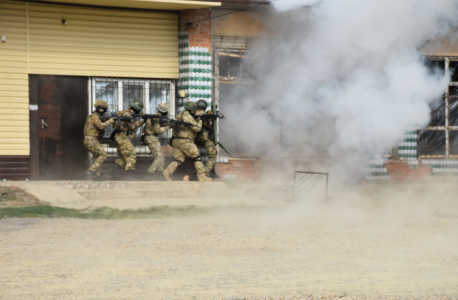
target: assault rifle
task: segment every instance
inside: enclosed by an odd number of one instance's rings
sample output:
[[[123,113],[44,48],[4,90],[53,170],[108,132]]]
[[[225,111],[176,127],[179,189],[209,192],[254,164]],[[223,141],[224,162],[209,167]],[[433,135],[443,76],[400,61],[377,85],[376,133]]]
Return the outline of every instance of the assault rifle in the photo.
[[[192,124],[187,122],[175,120],[176,119],[170,119],[166,116],[157,115],[149,114],[142,114],[144,115],[138,114],[133,114],[132,117],[135,118],[140,118],[144,120],[145,121],[148,119],[154,120],[155,119],[159,119],[160,124],[169,123],[176,125],[193,126],[195,126]]]
[[[105,121],[109,119],[116,118],[120,127],[122,128],[122,123],[120,122],[124,121],[131,122],[132,120],[141,119],[145,120],[150,119],[160,119],[160,123],[170,123],[178,125],[191,126],[195,126],[192,124],[187,122],[170,119],[165,116],[158,115],[144,114],[134,114],[133,113],[131,117],[123,116],[118,116],[116,113],[112,112],[110,116],[99,116],[100,121]]]
[[[116,118],[120,127],[122,128],[122,121],[127,121],[129,122],[133,119],[130,117],[122,116],[118,116],[116,113],[112,112],[110,116],[99,116],[99,118],[101,121],[105,121],[109,119]]]
[[[218,118],[226,119],[225,118],[225,117],[222,113],[218,111],[216,114],[203,114],[199,116],[194,116],[194,118],[199,118],[203,121],[208,120],[214,120]]]

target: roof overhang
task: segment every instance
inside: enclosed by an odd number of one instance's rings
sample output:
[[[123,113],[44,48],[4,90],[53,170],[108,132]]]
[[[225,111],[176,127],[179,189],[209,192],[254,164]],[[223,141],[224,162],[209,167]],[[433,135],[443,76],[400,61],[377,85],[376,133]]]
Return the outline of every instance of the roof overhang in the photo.
[[[458,41],[457,36],[458,30],[456,29],[445,35],[440,36],[430,40],[421,47],[419,51],[422,55],[431,56],[458,56]]]
[[[174,10],[197,9],[207,8],[220,6],[222,4],[219,2],[202,1],[182,0],[47,0],[39,2],[46,2],[60,4],[69,4],[89,6],[97,6],[123,8],[141,9],[164,10]]]

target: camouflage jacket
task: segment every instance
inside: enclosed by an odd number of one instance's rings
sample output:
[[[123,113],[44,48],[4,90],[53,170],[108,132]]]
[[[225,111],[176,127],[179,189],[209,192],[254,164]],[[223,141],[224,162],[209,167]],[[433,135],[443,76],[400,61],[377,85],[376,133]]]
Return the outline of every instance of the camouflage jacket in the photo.
[[[195,138],[198,132],[201,130],[202,126],[202,121],[197,122],[191,114],[190,112],[186,111],[179,113],[176,117],[177,120],[187,122],[192,124],[195,126],[189,126],[179,125],[175,126],[174,135],[175,136],[179,138],[185,138],[194,141]]]
[[[106,122],[102,122],[99,118],[100,114],[94,111],[92,114],[87,117],[86,123],[84,129],[84,136],[98,137],[99,138],[103,137],[104,131],[105,128],[114,123],[112,119],[107,120]]]
[[[151,134],[156,136],[161,134],[168,130],[170,127],[166,125],[162,127],[159,121],[161,121],[158,119],[147,119],[147,121],[145,123],[144,133],[147,134]],[[161,115],[159,112],[152,114],[154,115]]]
[[[209,119],[202,121],[202,127],[198,134],[196,138],[196,142],[206,142],[207,140],[211,140],[213,135],[212,136],[214,129],[214,120],[210,119]],[[203,113],[206,114],[213,115],[213,113],[212,111],[208,111]]]
[[[114,128],[118,130],[122,130],[128,132],[132,132],[139,127],[143,125],[144,121],[142,120],[134,120],[130,121],[121,121],[122,127],[120,127],[118,122],[116,121],[114,124]],[[116,114],[119,116],[131,117],[133,113],[131,109],[127,109],[122,111],[118,111]]]

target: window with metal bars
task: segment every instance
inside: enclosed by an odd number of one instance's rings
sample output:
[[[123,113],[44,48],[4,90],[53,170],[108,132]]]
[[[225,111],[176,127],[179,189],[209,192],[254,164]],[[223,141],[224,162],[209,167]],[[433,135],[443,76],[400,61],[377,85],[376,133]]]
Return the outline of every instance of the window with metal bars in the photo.
[[[458,61],[448,57],[431,57],[425,62],[433,71],[442,70],[447,77],[451,76],[451,81],[445,89],[445,93],[436,101],[431,106],[431,116],[428,126],[417,131],[418,136],[417,141],[417,155],[421,158],[458,158],[458,71]]]
[[[105,78],[95,77],[90,80],[91,89],[89,107],[90,111],[94,111],[94,103],[98,100],[103,100],[107,102],[109,107],[107,115],[119,111],[129,108],[130,103],[136,100],[142,101],[144,105],[143,113],[154,113],[158,104],[163,103],[168,104],[170,108],[169,117],[175,118],[175,81],[171,80],[138,79],[120,78]],[[115,143],[108,138],[115,129],[111,126],[106,129],[103,137],[101,141],[108,153],[116,153]],[[143,127],[137,130],[136,137],[132,140],[136,153],[142,154],[149,154],[149,148],[140,144],[140,139],[143,132]],[[166,145],[171,135],[171,129],[158,137],[162,145]]]

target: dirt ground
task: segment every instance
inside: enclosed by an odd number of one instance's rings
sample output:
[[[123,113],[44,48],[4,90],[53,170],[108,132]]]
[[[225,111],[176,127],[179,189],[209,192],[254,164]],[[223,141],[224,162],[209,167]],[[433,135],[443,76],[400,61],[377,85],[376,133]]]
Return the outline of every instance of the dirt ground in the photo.
[[[21,207],[34,206],[39,205],[39,200],[35,197],[26,193],[25,191],[13,185],[9,187],[0,187],[0,208],[5,207]]]
[[[453,195],[446,196],[433,192],[427,195],[407,194],[394,190],[382,203],[377,197],[369,198],[365,192],[359,196],[335,197],[329,202],[307,201],[293,204],[288,208],[242,212],[219,212],[211,215],[164,219],[130,220],[30,219],[0,219],[0,299],[262,299],[295,299],[332,298],[353,299],[378,298],[419,299],[458,299],[458,217]]]

